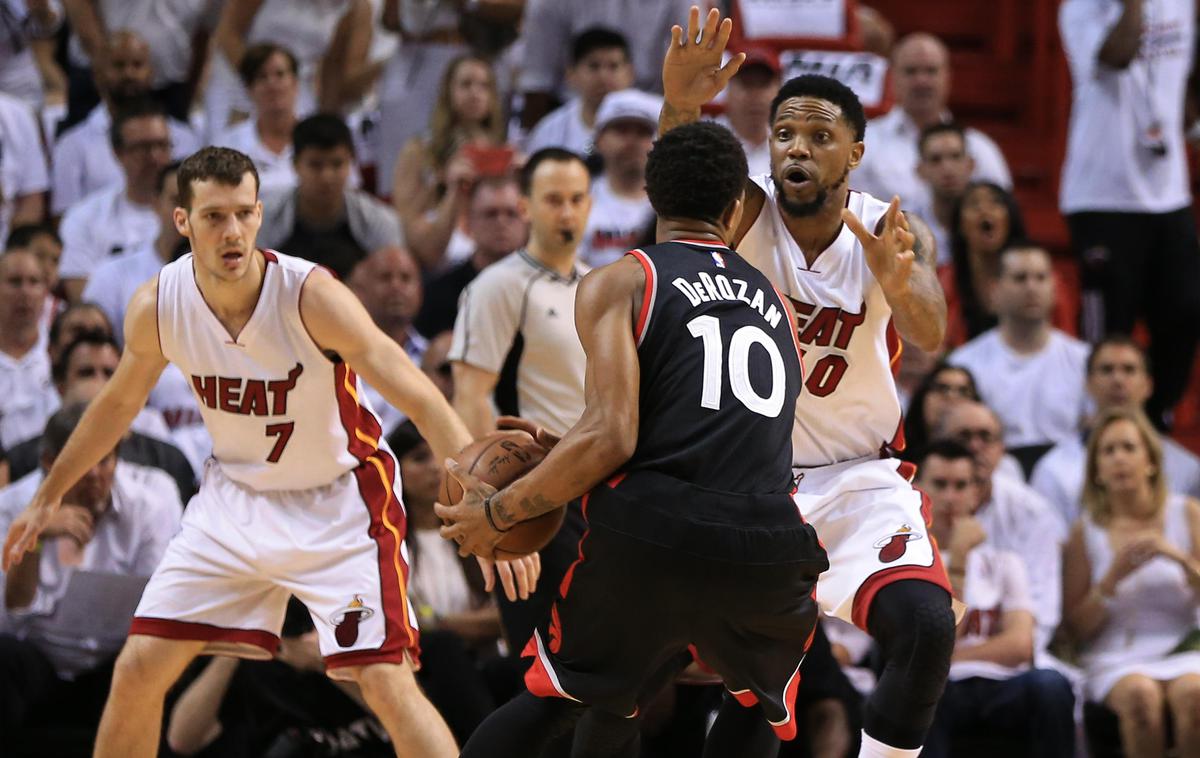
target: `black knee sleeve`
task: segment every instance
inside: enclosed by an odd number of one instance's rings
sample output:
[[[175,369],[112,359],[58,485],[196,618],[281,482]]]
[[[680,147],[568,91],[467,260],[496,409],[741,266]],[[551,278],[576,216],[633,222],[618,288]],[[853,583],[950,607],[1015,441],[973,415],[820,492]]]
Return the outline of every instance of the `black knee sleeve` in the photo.
[[[475,731],[461,753],[462,758],[528,758],[541,755],[544,748],[556,738],[568,732],[584,712],[585,706],[563,699],[537,697],[526,691],[492,713]]]
[[[881,647],[885,664],[877,686],[867,704],[864,719],[864,730],[873,738],[895,748],[912,749],[920,747],[931,724],[948,674],[955,641],[955,622],[949,594],[942,587],[920,580],[902,580],[884,587],[874,598],[868,616],[868,630]]]

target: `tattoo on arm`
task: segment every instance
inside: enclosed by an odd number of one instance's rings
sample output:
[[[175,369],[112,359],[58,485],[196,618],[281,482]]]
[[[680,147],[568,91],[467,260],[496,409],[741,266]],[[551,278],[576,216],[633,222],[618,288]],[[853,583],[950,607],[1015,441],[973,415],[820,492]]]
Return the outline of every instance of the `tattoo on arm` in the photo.
[[[936,269],[937,263],[937,257],[936,242],[928,225],[917,215],[906,211],[905,215],[914,238],[913,251],[918,262],[931,269]]]
[[[674,128],[686,124],[695,122],[700,120],[700,112],[698,109],[693,111],[683,111],[676,109],[670,102],[664,102],[660,113],[659,122],[659,134],[662,135]]]
[[[521,521],[530,520],[553,510],[560,505],[540,494],[534,494],[515,503],[508,503],[502,498],[493,498],[491,505],[492,513],[498,525],[506,529]]]

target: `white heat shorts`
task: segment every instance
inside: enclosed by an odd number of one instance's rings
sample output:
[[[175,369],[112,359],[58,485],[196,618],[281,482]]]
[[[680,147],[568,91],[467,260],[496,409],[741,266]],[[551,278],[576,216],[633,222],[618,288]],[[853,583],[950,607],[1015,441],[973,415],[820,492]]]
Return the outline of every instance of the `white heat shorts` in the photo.
[[[258,492],[229,479],[212,459],[206,466],[202,486],[185,510],[181,531],[169,545],[164,558],[149,581],[134,618],[130,633],[208,642],[204,652],[265,659],[275,654],[289,596],[295,595],[311,612],[328,672],[339,679],[338,668],[381,662],[417,661],[418,637],[416,618],[407,596],[408,557],[403,543],[407,527],[398,467],[392,454],[379,449],[361,465],[329,485],[306,490]]]

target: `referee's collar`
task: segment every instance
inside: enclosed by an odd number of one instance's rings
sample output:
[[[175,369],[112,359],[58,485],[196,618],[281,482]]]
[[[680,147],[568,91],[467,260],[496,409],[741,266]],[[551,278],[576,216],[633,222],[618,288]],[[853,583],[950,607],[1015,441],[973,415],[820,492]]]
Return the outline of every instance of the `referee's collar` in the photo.
[[[573,263],[571,273],[569,277],[564,276],[558,272],[548,267],[529,254],[524,247],[515,252],[519,256],[529,265],[534,268],[545,273],[553,279],[559,281],[573,283],[577,281],[582,277],[577,262]]]

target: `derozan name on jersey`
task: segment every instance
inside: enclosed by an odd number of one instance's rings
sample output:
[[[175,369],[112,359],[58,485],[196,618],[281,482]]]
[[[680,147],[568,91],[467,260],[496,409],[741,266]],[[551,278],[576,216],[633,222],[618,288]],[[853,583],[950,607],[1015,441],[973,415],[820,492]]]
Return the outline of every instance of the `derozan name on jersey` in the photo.
[[[694,307],[706,302],[721,301],[740,301],[755,309],[771,327],[777,326],[782,317],[782,312],[773,303],[768,304],[763,290],[756,287],[752,297],[747,297],[746,293],[749,286],[745,279],[731,279],[721,274],[713,276],[703,272],[698,272],[698,282],[689,282],[682,277],[678,277],[672,281],[672,285],[687,297]]]

